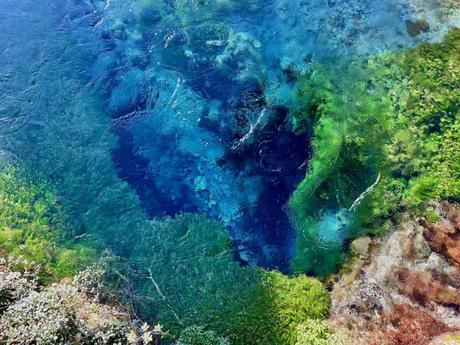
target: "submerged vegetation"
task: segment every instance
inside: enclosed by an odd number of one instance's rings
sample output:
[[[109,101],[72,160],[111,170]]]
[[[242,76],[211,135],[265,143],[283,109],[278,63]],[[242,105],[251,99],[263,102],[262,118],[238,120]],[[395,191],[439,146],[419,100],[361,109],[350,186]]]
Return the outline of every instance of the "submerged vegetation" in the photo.
[[[309,74],[298,82],[294,101],[298,106],[292,117],[293,127],[299,130],[313,128],[314,138],[312,144],[314,153],[306,176],[291,198],[290,205],[291,215],[297,231],[297,256],[293,263],[293,270],[310,271],[316,274],[326,274],[335,270],[344,256],[342,241],[328,243],[319,229],[327,212],[334,212],[337,225],[331,229],[339,232],[347,226],[342,219],[347,217],[350,224],[345,237],[352,238],[367,233],[380,234],[383,222],[402,208],[414,208],[422,206],[429,200],[444,200],[459,201],[460,161],[459,101],[460,77],[460,30],[453,30],[441,44],[423,45],[416,49],[405,52],[374,57],[366,60],[348,61],[338,64],[326,63],[314,64]]]
[[[316,274],[326,274],[335,270],[340,261],[342,242],[351,233],[342,233],[352,227],[359,217],[350,210],[354,202],[365,189],[372,184],[380,174],[384,174],[386,169],[383,148],[390,138],[390,110],[388,97],[381,88],[369,78],[367,66],[361,61],[346,61],[338,64],[326,63],[313,65],[310,75],[298,82],[295,102],[299,105],[293,114],[292,123],[297,130],[303,130],[312,127],[314,135],[312,143],[313,155],[307,175],[297,188],[290,200],[291,217],[297,231],[297,255],[293,263],[293,269],[297,271],[310,271]],[[321,234],[321,226],[327,227],[332,234]],[[328,217],[337,225],[321,222]],[[363,203],[358,208],[357,213],[368,206]]]
[[[388,148],[388,158],[392,164],[394,177],[401,176],[409,184],[403,200],[408,206],[420,206],[428,199],[460,201],[460,44],[460,30],[455,30],[449,33],[442,44],[424,45],[401,56],[398,64],[406,77],[403,86],[399,88],[403,96],[396,104],[394,114],[396,127],[402,128],[395,134],[393,141]]]
[[[196,325],[206,325],[219,334],[225,336],[235,344],[269,344],[274,338],[278,343],[293,344],[297,338],[297,327],[312,319],[324,319],[328,314],[330,297],[320,282],[307,276],[288,277],[276,272],[271,272],[242,266],[234,260],[228,235],[217,223],[203,216],[184,215],[177,218],[152,222],[144,232],[137,235],[142,239],[131,254],[133,266],[128,270],[129,284],[135,288],[135,304],[143,315],[150,315],[151,309],[156,311],[153,319],[161,322],[174,335],[180,334],[184,328]],[[52,231],[48,217],[59,217],[59,212],[49,213],[52,207],[57,207],[51,193],[47,191],[45,185],[39,187],[18,179],[19,169],[11,169],[2,176],[2,184],[4,220],[12,222],[4,225],[2,236],[2,254],[22,255],[47,269],[48,275],[54,279],[73,274],[76,268],[94,257],[94,249],[89,243],[82,247],[86,252],[79,251],[71,245],[59,244],[57,225]],[[68,288],[60,286],[47,291],[42,298],[58,298],[55,289],[64,289],[67,295]],[[190,342],[197,337],[212,338],[210,333],[196,333]],[[179,342],[187,344],[186,336],[191,330],[179,337]],[[20,303],[32,303],[31,297]],[[32,301],[42,297],[38,294]],[[16,192],[10,195],[11,187]],[[26,328],[29,321],[23,320]],[[64,331],[59,327],[56,332]]]
[[[310,319],[323,319],[327,317],[330,299],[327,292],[320,282],[315,279],[304,276],[288,277],[276,272],[270,272],[249,267],[242,267],[234,259],[229,247],[229,237],[217,223],[202,216],[184,215],[176,218],[153,223],[151,228],[142,235],[143,243],[138,246],[132,255],[139,270],[146,272],[140,275],[144,278],[138,283],[140,296],[151,296],[147,299],[141,299],[141,310],[147,315],[149,310],[157,310],[156,317],[170,329],[176,332],[185,326],[197,325],[207,325],[236,344],[268,344],[275,339],[278,343],[293,344],[296,337],[296,326]]]
[[[28,265],[38,265],[42,266],[43,279],[52,279],[70,277],[94,259],[94,245],[88,242],[84,243],[72,242],[66,237],[65,226],[60,208],[57,203],[56,194],[52,187],[44,182],[34,182],[30,175],[7,163],[1,168],[0,176],[0,254],[5,255],[21,256]],[[23,267],[27,270],[32,267]]]

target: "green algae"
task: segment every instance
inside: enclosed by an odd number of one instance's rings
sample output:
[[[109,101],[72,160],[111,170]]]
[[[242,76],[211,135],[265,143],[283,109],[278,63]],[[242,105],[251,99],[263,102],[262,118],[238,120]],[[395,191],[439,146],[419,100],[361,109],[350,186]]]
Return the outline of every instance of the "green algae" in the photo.
[[[292,196],[289,203],[291,218],[297,232],[297,255],[292,264],[294,271],[306,271],[322,275],[335,270],[343,258],[340,241],[329,243],[319,236],[320,219],[327,210],[343,213],[337,216],[337,223],[342,218],[350,218],[352,231],[362,216],[361,211],[368,201],[367,198],[358,206],[356,212],[345,212],[376,179],[387,171],[383,146],[389,140],[391,131],[390,104],[388,96],[376,82],[369,78],[369,68],[364,61],[346,61],[339,63],[328,62],[313,65],[310,73],[297,84],[296,98],[301,100],[300,107],[295,110],[291,121],[297,130],[312,126],[313,135],[312,148],[314,153],[306,176]]]
[[[319,281],[305,276],[288,277],[281,274],[248,267],[241,267],[234,259],[229,247],[229,238],[226,232],[215,222],[199,215],[184,215],[174,219],[168,219],[153,223],[151,228],[142,236],[143,245],[139,245],[135,254],[138,270],[144,271],[140,295],[150,297],[141,301],[140,310],[155,310],[156,317],[174,333],[194,324],[204,325],[229,339],[235,344],[294,344],[297,325],[311,318],[320,319],[327,317],[330,300],[328,293]]]
[[[400,63],[407,78],[405,88],[407,93],[405,101],[399,103],[399,110],[396,114],[396,122],[404,126],[415,144],[413,156],[402,161],[402,166],[410,164],[411,159],[417,162],[409,177],[409,187],[405,197],[405,203],[411,206],[418,206],[423,204],[427,199],[460,201],[460,30],[453,30],[441,44],[423,45],[417,49],[406,54]]]
[[[67,277],[71,277],[78,269],[83,267],[94,259],[94,251],[91,243],[79,241],[70,241],[65,231],[65,223],[58,205],[55,192],[50,185],[42,181],[36,181],[19,168],[5,163],[0,173],[0,255],[5,256],[22,257],[21,261],[32,267],[23,267],[29,269],[35,266],[41,266],[41,278],[45,281]]]
[[[307,271],[322,275],[334,271],[344,258],[344,252],[340,245],[333,246],[320,240],[318,227],[320,216],[324,209],[350,209],[354,201],[361,201],[348,216],[351,223],[348,237],[353,238],[363,234],[379,234],[383,222],[402,208],[420,207],[430,200],[445,200],[458,201],[460,196],[459,182],[460,154],[459,108],[460,94],[460,30],[453,30],[441,44],[425,44],[415,49],[400,53],[382,55],[363,60],[325,62],[313,65],[310,73],[298,82],[294,100],[296,105],[291,120],[296,131],[313,128],[314,136],[312,146],[314,153],[306,176],[292,196],[289,204],[291,217],[297,233],[297,255],[292,264],[294,270]],[[357,199],[370,185],[373,189],[361,199]],[[378,175],[377,184],[372,185]]]

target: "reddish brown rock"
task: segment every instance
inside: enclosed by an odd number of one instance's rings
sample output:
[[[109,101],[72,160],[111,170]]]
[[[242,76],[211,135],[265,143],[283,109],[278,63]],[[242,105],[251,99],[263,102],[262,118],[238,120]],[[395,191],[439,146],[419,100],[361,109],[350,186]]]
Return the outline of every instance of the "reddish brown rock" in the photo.
[[[432,250],[444,256],[449,259],[460,269],[460,206],[451,204],[445,202],[441,204],[441,211],[444,219],[441,223],[435,224],[431,224],[422,218],[419,222],[424,228],[423,235]]]
[[[400,304],[394,306],[394,310],[387,317],[391,324],[396,329],[393,331],[389,331],[388,333],[389,343],[397,345],[427,345],[433,338],[452,330],[446,324],[438,320],[429,314],[408,304]]]
[[[409,298],[412,302],[417,303],[426,307],[429,307],[431,302],[433,302],[448,306],[453,306],[460,307],[460,293],[455,289],[444,284],[432,277],[428,280],[423,278],[421,274],[413,272],[406,268],[398,268],[395,273],[400,283],[398,291]]]
[[[418,222],[409,214],[403,215],[402,220],[392,231],[382,238],[372,240],[369,246],[369,254],[356,256],[349,271],[333,284],[330,324],[345,333],[347,332],[353,340],[352,345],[427,345],[434,341],[439,342],[442,334],[460,331],[460,237],[459,233],[460,219],[460,206],[445,203],[434,205],[434,209],[442,221],[435,225],[422,220]]]

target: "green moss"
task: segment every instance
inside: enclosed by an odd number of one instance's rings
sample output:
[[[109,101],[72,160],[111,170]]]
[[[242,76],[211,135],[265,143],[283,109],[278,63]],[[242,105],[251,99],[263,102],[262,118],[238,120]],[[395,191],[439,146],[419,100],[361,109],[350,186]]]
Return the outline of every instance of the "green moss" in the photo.
[[[426,210],[428,211],[424,212],[424,215],[428,222],[435,224],[441,221],[441,217],[433,210]]]
[[[94,251],[83,245],[66,245],[64,238],[64,223],[59,217],[60,210],[57,205],[54,192],[47,183],[33,181],[18,168],[5,164],[0,173],[0,254],[5,255],[21,256],[26,260],[32,263],[42,265],[44,269],[55,278],[69,277],[74,274],[76,269],[90,260],[94,255]]]
[[[416,49],[401,53],[384,55],[361,61],[327,62],[312,64],[311,73],[298,82],[294,99],[295,106],[291,119],[294,130],[301,131],[313,127],[313,156],[306,176],[290,199],[290,214],[297,233],[297,256],[291,266],[296,270],[310,271],[317,274],[333,271],[342,260],[341,248],[324,242],[318,234],[321,214],[326,210],[348,209],[356,198],[370,186],[380,173],[382,179],[348,216],[350,223],[349,238],[366,233],[375,233],[382,228],[382,222],[403,207],[413,208],[423,206],[429,199],[459,201],[460,195],[460,30],[453,30],[441,44],[423,45]]]
[[[215,222],[199,215],[184,215],[177,218],[153,223],[151,228],[144,233],[135,254],[138,269],[142,278],[134,285],[139,286],[138,295],[149,297],[141,301],[139,309],[149,315],[153,309],[157,321],[162,324],[174,334],[179,334],[182,328],[198,324],[216,332],[220,336],[226,337],[234,344],[294,344],[297,325],[307,319],[314,318],[321,319],[327,317],[330,300],[328,293],[319,281],[305,276],[287,277],[280,273],[240,266],[234,259],[227,233]]]

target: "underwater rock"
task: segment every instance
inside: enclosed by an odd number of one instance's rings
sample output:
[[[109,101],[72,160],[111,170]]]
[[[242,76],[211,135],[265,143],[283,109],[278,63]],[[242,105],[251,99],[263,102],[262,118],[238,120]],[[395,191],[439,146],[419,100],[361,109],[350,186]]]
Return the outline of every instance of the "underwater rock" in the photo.
[[[427,32],[430,30],[430,26],[428,22],[427,21],[423,19],[418,19],[420,20],[412,21],[407,21],[406,24],[407,31],[410,36],[413,37],[417,36],[423,32]]]
[[[155,4],[151,2],[146,2],[135,9],[135,13],[137,16],[140,22],[144,25],[153,25],[157,24],[162,20],[162,16],[160,8]]]
[[[225,70],[232,74],[235,74],[234,80],[245,81],[252,80],[256,80],[260,81],[264,73],[261,53],[260,50],[262,46],[261,42],[246,32],[236,32],[231,30],[223,53],[215,57],[215,64],[218,69]]]
[[[139,69],[132,69],[120,78],[119,85],[113,89],[111,95],[108,106],[108,111],[114,117],[119,117],[140,109],[142,109],[147,101],[148,93],[148,86],[144,79],[144,73]]]
[[[202,176],[199,176],[194,179],[195,191],[197,192],[204,191],[207,189],[207,185],[206,178]]]
[[[224,23],[220,22],[206,22],[198,24],[192,26],[186,30],[188,41],[188,45],[193,53],[201,57],[209,57],[213,54],[219,53],[225,45],[229,36],[230,27]]]
[[[441,223],[431,226],[430,231],[438,231],[443,235],[429,237],[433,244],[425,240],[426,227],[421,226],[409,215],[404,215],[400,224],[394,227],[394,231],[379,239],[364,239],[354,245],[358,253],[370,247],[369,256],[356,256],[351,264],[351,272],[342,275],[334,285],[332,295],[331,324],[338,328],[349,332],[354,339],[354,344],[403,345],[425,345],[441,334],[459,329],[460,321],[460,273],[452,258],[452,252],[442,248],[439,241],[445,238],[447,229],[453,230],[453,224],[458,224],[458,205],[444,203],[436,209],[440,211]]]
[[[417,40],[421,37],[430,42],[440,41],[448,31],[455,27],[460,26],[460,1],[456,0],[435,0],[428,2],[424,0],[396,0],[395,5],[401,15],[406,21],[406,32],[410,39]]]

